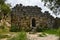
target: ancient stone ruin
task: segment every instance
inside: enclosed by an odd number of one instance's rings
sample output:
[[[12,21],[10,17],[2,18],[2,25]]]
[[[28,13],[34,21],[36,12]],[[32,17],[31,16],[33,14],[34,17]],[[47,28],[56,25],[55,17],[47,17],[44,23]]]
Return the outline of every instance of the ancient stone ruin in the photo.
[[[17,29],[21,29],[21,28],[28,31],[28,28],[30,31],[31,28],[34,29],[42,27],[47,27],[45,28],[49,27],[47,28],[53,28],[55,21],[54,17],[51,15],[50,14],[48,11],[45,11],[43,14],[41,11],[42,9],[40,7],[36,6],[24,6],[21,4],[17,4],[13,9],[12,7],[11,20],[12,25],[15,25],[19,28]]]

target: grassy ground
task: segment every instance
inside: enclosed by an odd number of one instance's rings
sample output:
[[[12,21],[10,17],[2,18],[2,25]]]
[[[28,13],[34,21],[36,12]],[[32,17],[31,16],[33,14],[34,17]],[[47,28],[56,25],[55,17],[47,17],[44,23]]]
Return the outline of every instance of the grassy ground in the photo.
[[[4,31],[0,30],[0,39],[7,38],[9,39],[7,40],[27,40],[26,32],[22,32],[24,31],[20,32],[10,32],[3,30]],[[53,34],[56,35],[60,36],[60,28],[58,29],[52,29],[44,30],[43,34],[44,33]],[[11,37],[12,35],[16,34],[15,36]],[[11,35],[6,35],[9,34]],[[43,35],[38,35],[41,36]],[[45,35],[46,34],[44,34],[44,35]]]
[[[0,33],[0,40],[3,39],[7,38],[7,40],[27,40],[26,32],[10,32],[6,33]],[[8,36],[8,34],[9,34],[9,35]]]
[[[7,40],[27,40],[26,32],[18,32],[15,36]]]
[[[60,36],[60,28],[56,29],[49,29],[44,31],[44,33],[52,34]]]

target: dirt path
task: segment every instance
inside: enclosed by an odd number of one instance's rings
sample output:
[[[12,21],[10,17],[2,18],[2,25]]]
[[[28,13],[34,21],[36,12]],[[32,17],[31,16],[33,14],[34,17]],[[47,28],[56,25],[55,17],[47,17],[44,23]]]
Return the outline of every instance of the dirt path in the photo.
[[[58,37],[54,35],[51,35],[47,34],[47,36],[41,37],[37,36],[41,33],[31,34],[27,33],[27,36],[28,40],[58,40]],[[11,38],[13,37],[17,34],[6,34],[12,37],[9,38]],[[5,39],[0,39],[1,40],[7,40],[8,38],[3,38]]]
[[[54,35],[48,35],[44,37],[39,37],[38,34],[40,33],[32,34],[27,33],[27,36],[28,40],[58,40],[58,37]]]

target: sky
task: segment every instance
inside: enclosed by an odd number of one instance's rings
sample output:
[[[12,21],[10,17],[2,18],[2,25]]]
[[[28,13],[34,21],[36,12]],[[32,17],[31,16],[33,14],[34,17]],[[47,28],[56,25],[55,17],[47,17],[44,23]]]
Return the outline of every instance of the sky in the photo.
[[[38,5],[37,6],[42,8],[42,12],[46,11],[50,11],[48,12],[51,13],[51,16],[52,14],[55,18],[56,16],[54,14],[53,15],[51,10],[50,10],[45,6],[44,5],[43,1],[42,3],[41,0],[7,0],[6,3],[8,3],[12,5],[13,8],[16,4],[20,4],[20,3],[24,5],[25,6],[29,6],[27,5],[32,6]],[[60,17],[59,15],[58,17]]]

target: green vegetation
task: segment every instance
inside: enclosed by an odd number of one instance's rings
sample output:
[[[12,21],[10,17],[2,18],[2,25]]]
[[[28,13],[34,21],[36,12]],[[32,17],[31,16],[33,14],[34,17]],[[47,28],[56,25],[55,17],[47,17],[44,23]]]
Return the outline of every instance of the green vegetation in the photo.
[[[60,9],[60,0],[41,0],[45,3],[44,6],[47,6],[49,9],[53,11],[53,12],[56,16],[60,14],[59,11],[60,13],[59,7]],[[48,3],[49,1],[49,5]],[[57,12],[57,10],[58,10],[58,11]]]
[[[0,0],[0,23],[1,23],[0,28],[0,33],[3,32],[7,32],[7,28],[9,27],[6,27],[6,22],[5,24],[6,20],[7,14],[9,14],[11,10],[10,11],[10,6],[6,3],[4,2],[7,0]],[[2,23],[1,21],[1,19],[3,21]]]
[[[18,27],[19,26],[13,25],[12,25],[10,29],[11,32],[16,32],[20,31]]]
[[[4,2],[7,0],[0,0],[0,20],[3,20],[4,23],[4,19],[5,20],[7,15],[11,12],[10,6]]]
[[[50,34],[54,34],[60,36],[60,28],[56,29],[50,29],[43,31],[46,33]]]
[[[4,14],[6,14],[10,12],[10,6],[5,3],[6,0],[0,0],[0,9],[1,11],[0,12]]]
[[[0,34],[0,39],[5,38],[9,38],[10,36],[2,34]]]
[[[25,32],[18,32],[20,33],[16,33],[18,34],[12,38],[8,39],[9,40],[27,40],[27,37]]]
[[[5,3],[6,0],[0,0],[0,21],[1,19],[4,19],[3,22],[4,23],[3,26],[0,26],[0,39],[2,39],[2,38],[9,38],[10,36],[7,35],[1,34],[5,32],[8,32],[7,28],[5,27],[5,23],[4,22],[7,21],[5,19],[7,14],[10,13],[10,6]],[[45,28],[40,25],[41,27],[39,27],[35,30],[39,32],[43,32],[42,34],[39,34],[39,36],[43,37],[43,36],[46,36],[46,34],[45,33],[48,33],[48,34],[54,34],[60,36],[60,28],[59,29],[47,29],[47,27]],[[7,40],[27,40],[27,35],[26,35],[26,32],[20,32],[16,34],[17,35]],[[26,28],[26,29],[21,27],[20,28],[18,26],[14,25],[11,26],[11,30],[10,31],[12,31],[12,32],[18,32],[18,31],[21,31],[22,29],[24,29],[24,31],[26,30],[26,31],[29,31],[30,28]],[[47,29],[47,30],[46,29]]]
[[[0,33],[9,32],[7,27],[6,27],[2,25],[1,27],[0,25]]]
[[[45,27],[43,27],[42,24],[39,28],[38,26],[36,30],[38,32],[42,32],[48,29],[48,27],[43,26]]]

